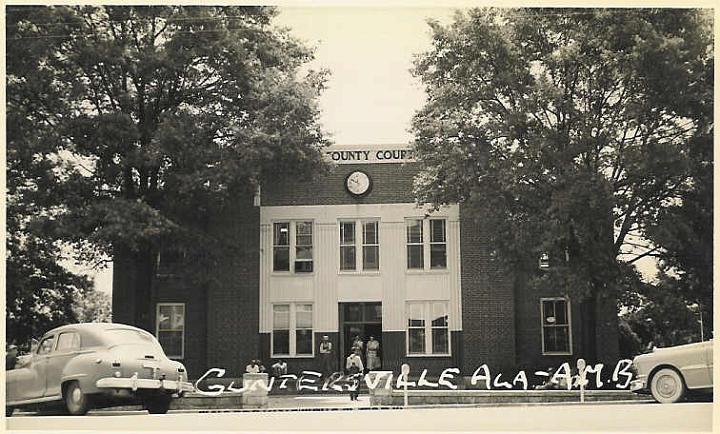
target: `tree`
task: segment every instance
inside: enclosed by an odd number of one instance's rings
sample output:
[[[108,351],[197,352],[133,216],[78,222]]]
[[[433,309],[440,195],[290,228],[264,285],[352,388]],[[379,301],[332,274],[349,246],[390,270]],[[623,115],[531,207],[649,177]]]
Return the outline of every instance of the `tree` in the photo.
[[[110,296],[104,292],[96,290],[86,291],[82,296],[77,298],[73,306],[73,310],[78,322],[112,322],[112,313]]]
[[[658,255],[660,248],[646,242],[646,231],[665,207],[677,200],[691,178],[688,154],[700,121],[685,109],[705,96],[708,83],[699,79],[713,59],[709,16],[696,10],[618,9],[474,9],[466,13],[458,12],[450,26],[429,22],[433,32],[433,48],[416,59],[415,72],[425,85],[429,97],[413,120],[416,154],[424,169],[416,184],[417,201],[439,205],[459,201],[490,227],[490,242],[504,262],[529,279],[530,287],[559,289],[583,302],[585,357],[595,358],[594,304],[599,296],[617,296],[624,289],[640,283],[633,265],[640,258]],[[538,271],[538,258],[548,253],[552,265],[547,271]]]
[[[21,47],[10,42],[7,48],[7,107],[6,226],[6,339],[28,349],[31,338],[40,336],[49,329],[75,320],[71,301],[92,285],[87,278],[72,273],[60,265],[63,258],[62,244],[45,223],[52,220],[61,204],[62,189],[57,167],[56,153],[57,131],[51,128],[41,128],[44,119],[67,110],[65,94],[68,88],[54,84],[50,71],[44,61],[50,53],[59,48],[58,39],[30,39]],[[34,17],[42,22],[50,18],[47,8],[38,8]],[[6,35],[11,38],[18,30],[18,23],[10,20]],[[18,12],[17,18],[23,14],[24,10]]]
[[[108,257],[128,259],[137,271],[135,283],[138,305],[146,307],[133,322],[149,329],[151,285],[160,245],[167,240],[205,250],[197,256],[207,258],[224,247],[223,240],[210,237],[204,227],[205,217],[240,196],[251,194],[260,182],[279,173],[307,175],[321,164],[320,148],[327,143],[318,124],[316,99],[323,87],[325,73],[312,71],[300,77],[299,68],[312,58],[312,52],[287,33],[270,25],[276,9],[264,7],[8,7],[8,50],[22,52],[47,43],[51,45],[28,70],[8,68],[8,81],[14,81],[25,95],[8,95],[20,104],[38,105],[35,129],[49,135],[50,144],[41,152],[56,157],[54,167],[62,186],[61,203],[46,222],[56,236],[73,244],[84,260],[100,263]],[[55,111],[37,88],[49,88],[60,96],[61,108]],[[33,78],[33,67],[42,73]]]

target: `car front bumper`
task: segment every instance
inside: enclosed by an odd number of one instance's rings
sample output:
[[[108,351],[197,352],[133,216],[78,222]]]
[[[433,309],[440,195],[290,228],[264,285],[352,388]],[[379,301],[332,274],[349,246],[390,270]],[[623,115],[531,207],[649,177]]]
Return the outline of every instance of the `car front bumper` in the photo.
[[[164,390],[173,393],[194,392],[194,386],[190,383],[184,381],[178,380],[143,379],[139,378],[135,375],[129,378],[118,378],[110,377],[97,380],[96,387],[100,389],[129,389],[133,391],[142,390]]]

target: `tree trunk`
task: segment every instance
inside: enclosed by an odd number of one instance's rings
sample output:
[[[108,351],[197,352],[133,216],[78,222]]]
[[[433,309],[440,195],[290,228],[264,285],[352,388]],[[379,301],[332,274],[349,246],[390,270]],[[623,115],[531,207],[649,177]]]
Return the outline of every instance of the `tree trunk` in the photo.
[[[123,246],[116,247],[114,251],[113,292],[113,321],[133,325],[154,333],[153,321],[155,300],[153,282],[156,271],[157,249],[150,243],[145,243],[136,251]]]
[[[597,306],[595,295],[588,296],[580,305],[581,317],[582,343],[580,347],[581,355],[589,363],[595,363],[597,360],[597,339],[596,326],[597,320],[596,316]]]

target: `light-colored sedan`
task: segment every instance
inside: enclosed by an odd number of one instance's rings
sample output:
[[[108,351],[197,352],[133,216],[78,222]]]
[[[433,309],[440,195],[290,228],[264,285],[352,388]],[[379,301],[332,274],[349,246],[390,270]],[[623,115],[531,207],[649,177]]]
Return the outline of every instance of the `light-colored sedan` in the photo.
[[[638,393],[650,393],[657,402],[664,403],[673,403],[682,399],[688,391],[712,392],[713,384],[712,372],[713,364],[713,340],[703,342],[664,348],[656,348],[650,353],[640,355],[635,357],[633,361],[633,369],[636,375],[630,386],[631,390]]]
[[[141,403],[150,413],[166,413],[172,399],[194,389],[192,384],[188,383],[186,370],[181,363],[168,359],[155,337],[146,331],[127,325],[108,323],[89,323],[63,326],[49,331],[42,337],[36,350],[6,373],[6,413],[8,417],[16,407],[32,407],[62,403],[71,415],[83,415],[91,408]]]

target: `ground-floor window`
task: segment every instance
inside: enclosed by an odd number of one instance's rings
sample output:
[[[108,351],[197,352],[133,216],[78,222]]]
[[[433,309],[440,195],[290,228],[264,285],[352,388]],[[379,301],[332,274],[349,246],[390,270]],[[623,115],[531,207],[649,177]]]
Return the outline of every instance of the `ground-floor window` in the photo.
[[[428,302],[407,302],[407,309],[408,326],[407,331],[407,351],[408,355],[449,355],[450,351],[449,340],[448,307],[448,303],[444,301],[430,301]]]
[[[313,328],[313,305],[304,303],[290,303],[286,304],[273,304],[273,329],[271,343],[273,357],[282,356],[292,357],[293,356],[312,356],[314,347]]]
[[[541,298],[541,304],[542,326],[542,348],[543,354],[558,354],[567,355],[572,353],[571,346],[571,334],[569,302],[567,298],[563,297],[557,297],[553,298]]]
[[[156,314],[156,336],[168,358],[175,358],[182,359],[184,356],[184,337],[185,307],[185,303],[158,303]]]

